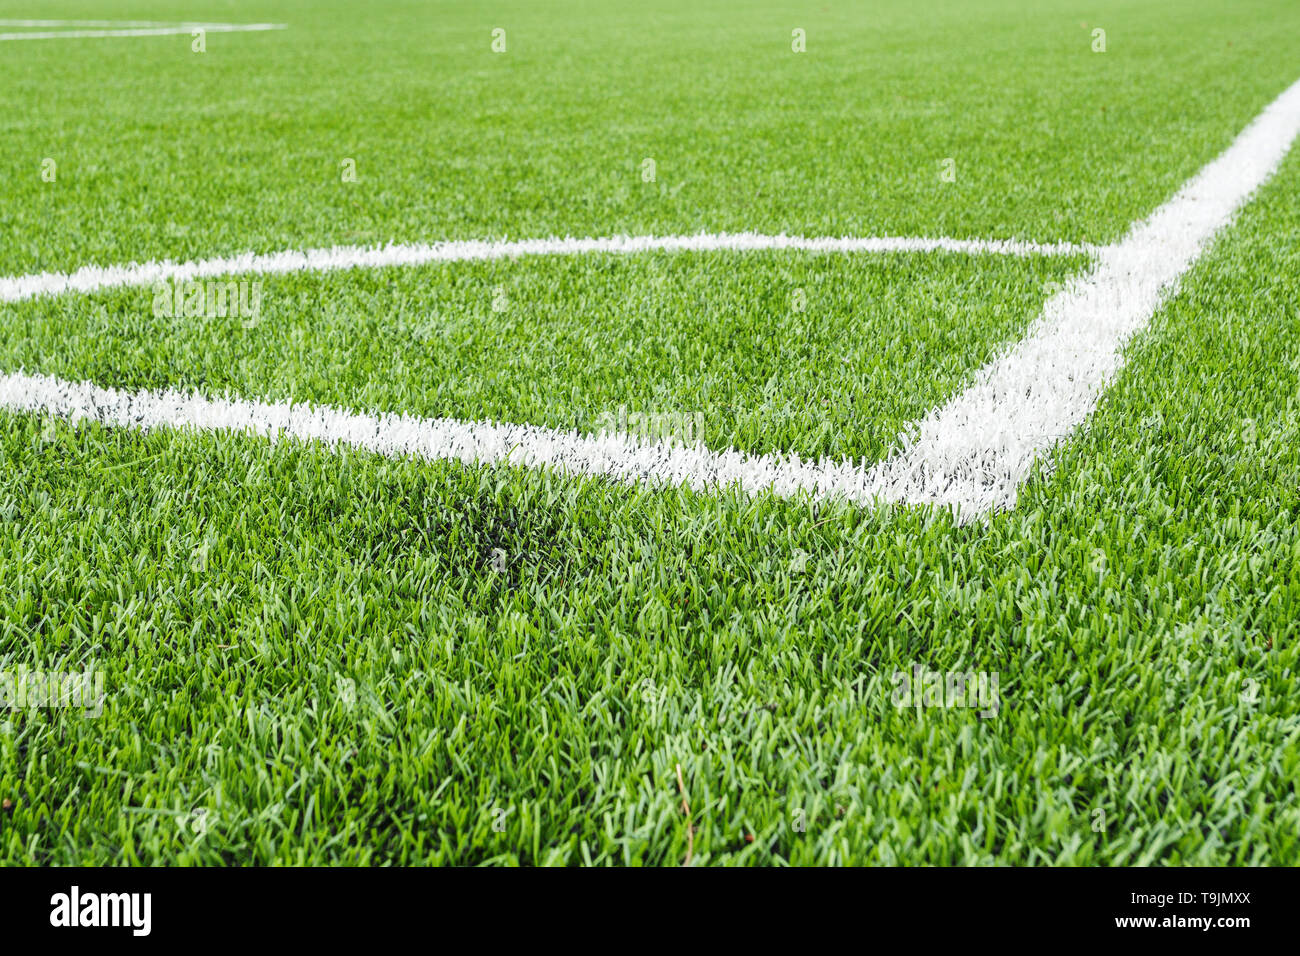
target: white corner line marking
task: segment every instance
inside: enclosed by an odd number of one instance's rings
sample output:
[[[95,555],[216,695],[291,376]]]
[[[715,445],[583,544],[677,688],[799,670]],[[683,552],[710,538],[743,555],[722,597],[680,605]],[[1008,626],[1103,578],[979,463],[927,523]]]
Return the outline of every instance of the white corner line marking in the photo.
[[[1220,156],[1210,162],[1147,218],[1134,224],[1125,238],[1101,251],[1092,270],[1049,299],[1025,337],[977,373],[973,384],[907,430],[903,448],[875,468],[872,483],[890,500],[951,506],[968,517],[1015,505],[1018,490],[1034,463],[1085,421],[1124,362],[1123,346],[1144,327],[1213,238],[1276,171],[1300,130],[1300,84],[1298,80],[1262,111]]]
[[[869,253],[924,253],[941,252],[1021,256],[1096,256],[1099,247],[1068,243],[1034,243],[1025,241],[904,237],[806,237],[746,232],[665,236],[617,236],[586,238],[549,238],[514,240],[455,240],[415,244],[393,244],[378,247],[348,246],[258,254],[251,253],[181,263],[165,260],[105,267],[88,265],[69,273],[51,272],[0,278],[0,302],[13,302],[37,296],[89,292],[116,287],[149,285],[159,281],[185,280],[244,274],[281,274],[302,271],[331,271],[363,268],[406,267],[442,262],[476,261],[522,257],[591,254],[634,254],[652,252],[749,252],[790,250],[832,254]]]
[[[212,398],[182,391],[126,391],[19,372],[0,376],[0,409],[47,413],[133,429],[172,428],[243,432],[351,445],[382,454],[554,468],[565,473],[634,482],[683,484],[701,491],[731,485],[751,493],[769,491],[782,496],[840,497],[862,504],[893,502],[949,506],[963,522],[1015,503],[1017,488],[1034,462],[1085,420],[1122,362],[1122,346],[1144,326],[1211,239],[1276,170],[1300,129],[1300,85],[1297,81],[1262,112],[1230,146],[1120,242],[1102,249],[1092,271],[1049,300],[1027,336],[978,372],[971,386],[910,428],[899,452],[874,465],[824,459],[807,463],[795,455],[757,455],[523,425],[359,413],[331,407]],[[72,278],[18,290],[26,295],[157,279],[144,265],[135,272],[73,283]],[[716,243],[718,237],[688,237],[692,248],[738,248]],[[570,243],[645,242],[645,240],[563,240]]]
[[[0,374],[0,408],[12,411],[39,412],[136,430],[174,429],[237,432],[347,445],[389,456],[412,455],[428,459],[451,459],[482,464],[505,463],[534,467],[552,467],[569,475],[606,477],[621,481],[683,484],[702,491],[735,483],[753,494],[769,489],[791,497],[805,490],[861,492],[866,471],[854,464],[826,461],[804,463],[794,456],[753,456],[731,450],[717,453],[702,446],[644,441],[622,435],[585,435],[577,432],[527,425],[424,418],[393,413],[360,413],[328,406],[251,401],[234,398],[211,398],[180,390],[126,391],[36,374]]]

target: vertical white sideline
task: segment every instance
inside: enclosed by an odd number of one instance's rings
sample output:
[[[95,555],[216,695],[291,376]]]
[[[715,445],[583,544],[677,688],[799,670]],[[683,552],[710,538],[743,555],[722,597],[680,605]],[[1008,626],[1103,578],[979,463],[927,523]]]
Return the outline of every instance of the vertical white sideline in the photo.
[[[336,408],[207,397],[175,390],[131,392],[19,372],[0,375],[0,409],[48,413],[133,429],[190,428],[206,431],[240,431],[350,445],[384,454],[486,463],[505,462],[632,482],[679,483],[701,490],[734,485],[747,492],[843,497],[864,504],[882,501],[950,506],[963,521],[995,509],[1014,506],[1018,486],[1035,461],[1086,419],[1123,360],[1122,346],[1143,327],[1212,238],[1276,170],[1300,130],[1300,85],[1297,81],[1260,114],[1230,147],[1117,244],[1100,250],[1094,269],[1048,301],[1026,337],[977,373],[975,383],[913,426],[901,450],[871,468],[853,461],[803,461],[797,456],[753,456],[732,450],[716,452],[700,446],[646,442],[623,436],[594,436],[537,426],[359,413]],[[34,289],[21,277],[9,291],[15,300],[66,286],[69,276],[42,276]],[[91,287],[114,284],[97,275],[86,280]]]
[[[1225,152],[1207,165],[1149,217],[1135,224],[1123,240],[1101,250],[1092,271],[1049,299],[1025,338],[980,371],[972,385],[913,425],[902,449],[875,468],[871,481],[885,500],[950,505],[966,516],[1014,506],[1019,486],[1037,458],[1051,450],[1091,414],[1101,394],[1123,363],[1123,345],[1147,324],[1163,300],[1175,290],[1181,276],[1251,195],[1274,174],[1300,130],[1300,84],[1298,80],[1258,115]]]

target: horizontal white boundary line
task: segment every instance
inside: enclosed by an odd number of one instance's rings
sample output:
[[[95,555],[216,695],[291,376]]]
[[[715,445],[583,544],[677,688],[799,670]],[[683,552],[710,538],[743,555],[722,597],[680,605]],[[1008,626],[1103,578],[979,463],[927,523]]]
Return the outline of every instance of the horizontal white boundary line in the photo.
[[[735,485],[748,492],[772,491],[781,495],[841,496],[865,504],[879,491],[871,469],[851,463],[831,461],[804,462],[796,456],[756,456],[734,451],[714,452],[702,446],[642,441],[625,435],[584,435],[578,432],[525,425],[420,418],[406,415],[358,413],[328,406],[208,398],[193,392],[118,390],[41,375],[17,373],[0,376],[0,408],[21,412],[44,412],[78,421],[86,419],[106,425],[144,431],[163,428],[234,432],[346,445],[386,455],[554,468],[568,475],[601,476],[621,481],[688,486],[702,491]]]
[[[0,18],[0,27],[102,27],[106,28],[123,27],[167,27],[174,26],[203,27],[228,26],[233,24],[199,21],[116,20],[76,19],[24,19]]]
[[[1101,394],[1123,363],[1123,345],[1146,325],[1185,272],[1252,194],[1274,174],[1300,130],[1300,82],[1296,82],[1267,107],[1220,156],[1211,162],[1147,219],[1135,224],[1123,241],[1102,250],[1093,271],[1048,300],[1028,335],[979,373],[975,383],[914,426],[911,443],[883,464],[880,475],[893,499],[951,505],[964,513],[1014,507],[1018,487],[1038,457],[1048,452],[1091,414]]]
[[[630,254],[658,251],[768,251],[791,250],[819,253],[919,253],[942,252],[1023,256],[1097,255],[1100,247],[1068,243],[1038,243],[1006,240],[894,237],[809,238],[748,232],[667,236],[618,236],[587,238],[552,238],[513,240],[459,240],[420,244],[396,244],[380,247],[344,246],[310,250],[289,250],[267,254],[248,253],[181,264],[169,260],[104,267],[86,266],[69,273],[46,273],[0,278],[0,302],[13,302],[37,296],[71,292],[86,293],[113,287],[148,285],[158,281],[181,280],[240,274],[267,274],[423,265],[428,263],[486,260],[530,256],[566,255],[601,253]]]
[[[116,37],[136,37],[190,34],[198,28],[210,33],[257,32],[286,29],[288,25],[267,23],[244,24],[193,23],[142,27],[124,27],[116,29],[99,29],[87,30],[81,29],[0,33],[0,41],[101,38]]]

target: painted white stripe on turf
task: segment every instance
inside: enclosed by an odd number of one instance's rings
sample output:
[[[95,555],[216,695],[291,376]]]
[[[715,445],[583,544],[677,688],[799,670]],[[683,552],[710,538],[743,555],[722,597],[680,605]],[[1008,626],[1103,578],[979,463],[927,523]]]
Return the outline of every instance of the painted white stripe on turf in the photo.
[[[1036,243],[1011,240],[969,240],[945,238],[889,237],[812,238],[752,233],[703,233],[695,235],[663,236],[625,236],[507,240],[459,240],[420,244],[395,244],[382,247],[344,246],[311,250],[290,250],[267,254],[246,254],[184,263],[161,261],[105,267],[87,265],[71,273],[46,273],[0,278],[0,303],[69,292],[86,293],[112,287],[148,285],[161,280],[182,280],[241,274],[271,274],[401,266],[533,256],[604,253],[631,254],[658,251],[676,252],[797,250],[818,253],[871,253],[944,252],[1025,256],[1096,255],[1097,247],[1067,243]]]
[[[286,29],[286,24],[259,23],[249,24],[194,23],[138,27],[125,27],[114,29],[99,29],[87,30],[81,29],[0,33],[0,41],[82,38],[135,37],[191,34],[194,29],[202,29],[209,33],[256,32]]]
[[[1136,223],[1123,241],[1102,250],[1091,272],[1045,302],[1044,311],[1025,338],[978,373],[975,383],[912,427],[908,445],[880,465],[874,477],[886,499],[951,505],[967,516],[1015,504],[1017,489],[1035,461],[1089,416],[1107,384],[1123,363],[1122,347],[1149,319],[1214,236],[1277,169],[1300,129],[1300,85],[1297,81],[1264,110],[1230,146],[1144,221]]]
[[[188,26],[193,27],[204,27],[226,25],[195,21],[111,20],[77,19],[22,19],[0,18],[0,27],[132,27]]]
[[[45,412],[74,420],[88,419],[107,425],[145,431],[166,428],[240,432],[352,446],[390,456],[410,455],[426,458],[550,467],[571,475],[602,476],[620,481],[683,484],[701,491],[736,484],[749,493],[770,490],[789,497],[804,492],[839,495],[866,504],[873,496],[868,469],[854,464],[829,461],[803,462],[796,456],[753,456],[734,451],[715,452],[701,446],[640,441],[626,436],[588,436],[576,432],[526,425],[419,418],[407,415],[358,413],[326,406],[209,398],[180,391],[125,391],[45,376],[17,373],[0,376],[0,408],[24,412]]]
[[[243,431],[350,445],[386,454],[554,467],[566,473],[683,484],[700,490],[733,484],[746,491],[843,497],[861,504],[880,500],[950,506],[966,521],[992,508],[1013,506],[1017,487],[1034,461],[1088,416],[1102,389],[1122,363],[1121,347],[1145,323],[1213,236],[1276,169],[1300,129],[1300,81],[1268,107],[1230,147],[1117,244],[1103,249],[1095,269],[1049,301],[1027,338],[978,373],[975,384],[918,423],[905,449],[870,468],[850,462],[804,462],[797,456],[753,456],[734,451],[714,452],[702,447],[640,442],[623,436],[599,437],[532,426],[356,413],[334,408],[209,398],[173,390],[129,392],[23,373],[0,376],[0,407],[21,411],[40,411],[140,430],[164,427]],[[38,287],[26,295],[58,290]]]

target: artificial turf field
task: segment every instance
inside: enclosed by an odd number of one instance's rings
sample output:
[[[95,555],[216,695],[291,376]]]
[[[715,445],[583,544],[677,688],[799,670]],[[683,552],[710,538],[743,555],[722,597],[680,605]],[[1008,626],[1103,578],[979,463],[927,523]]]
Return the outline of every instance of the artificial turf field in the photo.
[[[949,509],[572,476],[550,469],[382,455],[346,446],[193,428],[140,431],[32,411],[0,410],[0,672],[102,673],[102,713],[34,706],[0,712],[0,863],[115,864],[1293,864],[1300,862],[1300,707],[1296,706],[1300,483],[1300,152],[1292,151],[1158,307],[1085,423],[1038,460],[1010,506],[968,521]],[[745,232],[810,236],[932,236],[1074,244],[1063,254],[704,252],[585,253],[263,275],[258,318],[159,315],[149,284],[0,301],[0,369],[131,391],[165,390],[590,432],[620,409],[699,421],[707,448],[873,462],[1027,331],[1049,298],[1213,159],[1300,74],[1300,8],[1283,0],[1141,2],[746,3],[210,3],[16,4],[0,0],[0,18],[284,24],[283,30],[190,35],[0,40],[0,277],[287,250],[453,240]],[[998,708],[897,707],[895,673],[923,670],[997,675]]]

